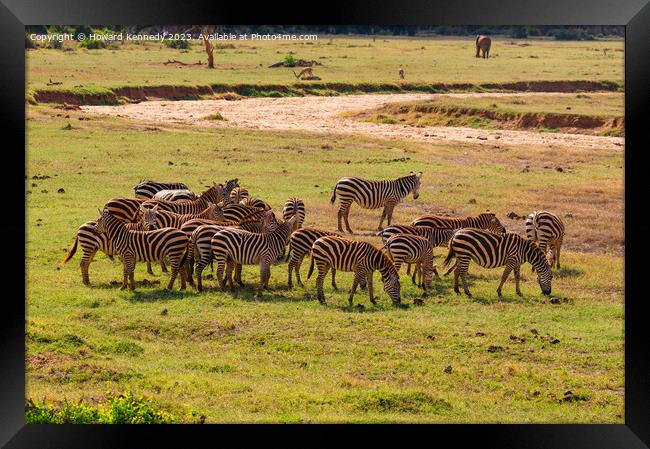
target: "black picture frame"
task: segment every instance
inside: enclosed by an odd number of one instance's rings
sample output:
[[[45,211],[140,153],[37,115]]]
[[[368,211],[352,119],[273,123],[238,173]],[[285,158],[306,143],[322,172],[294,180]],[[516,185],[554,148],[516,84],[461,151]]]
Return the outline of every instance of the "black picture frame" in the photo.
[[[649,248],[647,235],[650,230],[650,220],[645,212],[644,195],[647,191],[644,159],[650,86],[650,0],[629,0],[622,3],[604,0],[511,0],[496,2],[473,0],[458,1],[326,2],[315,4],[313,10],[303,2],[291,5],[271,2],[258,4],[197,1],[172,2],[94,1],[51,0],[47,2],[3,0],[0,6],[0,45],[2,60],[0,99],[5,143],[13,136],[14,145],[4,145],[3,158],[12,161],[2,177],[9,182],[4,195],[5,219],[0,221],[5,249],[3,256],[4,291],[0,327],[0,443],[10,447],[118,447],[135,445],[137,441],[156,442],[163,446],[184,446],[198,438],[208,437],[216,444],[232,437],[242,441],[255,437],[265,438],[265,444],[279,440],[284,445],[300,445],[349,440],[349,426],[291,426],[291,430],[276,426],[256,426],[252,429],[235,426],[118,426],[24,425],[25,350],[25,303],[18,299],[26,296],[25,265],[16,264],[17,255],[25,253],[25,202],[10,192],[24,181],[26,157],[17,150],[22,145],[25,149],[25,67],[24,26],[40,24],[138,23],[143,24],[194,24],[198,23],[259,24],[502,25],[622,25],[626,26],[625,49],[625,113],[626,117],[625,178],[625,425],[457,425],[411,426],[358,426],[375,439],[395,437],[404,442],[416,442],[413,432],[431,444],[441,443],[445,440],[464,445],[473,440],[484,447],[517,448],[641,448],[650,446],[650,331],[644,311],[645,263]],[[6,288],[16,289],[14,295]]]

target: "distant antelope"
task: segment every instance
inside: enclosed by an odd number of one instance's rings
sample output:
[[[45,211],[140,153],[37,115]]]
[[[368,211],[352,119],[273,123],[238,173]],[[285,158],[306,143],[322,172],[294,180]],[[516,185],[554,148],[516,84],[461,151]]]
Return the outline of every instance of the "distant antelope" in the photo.
[[[405,79],[405,73],[403,68],[401,66],[398,71],[399,77],[401,79]]]
[[[292,69],[292,71],[294,75],[297,79],[303,79],[313,77],[313,71],[312,67],[306,67],[298,74],[297,74]]]

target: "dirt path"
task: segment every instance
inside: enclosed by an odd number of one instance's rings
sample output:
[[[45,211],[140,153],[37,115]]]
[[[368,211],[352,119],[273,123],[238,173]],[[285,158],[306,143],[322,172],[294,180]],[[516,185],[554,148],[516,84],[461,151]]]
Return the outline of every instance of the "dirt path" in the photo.
[[[337,134],[348,133],[395,139],[406,139],[422,141],[490,142],[488,143],[572,146],[606,148],[621,148],[625,140],[621,137],[607,137],[558,133],[543,133],[535,131],[489,130],[455,127],[429,127],[421,128],[410,126],[368,123],[342,117],[342,113],[374,108],[388,103],[430,99],[443,95],[455,97],[467,97],[504,95],[519,96],[550,95],[545,93],[502,94],[459,93],[455,94],[374,94],[321,97],[316,96],[273,98],[248,98],[238,101],[214,100],[192,101],[145,101],[140,103],[117,106],[81,106],[82,110],[95,114],[103,114],[161,123],[182,123],[196,125],[283,131],[304,131]],[[221,121],[203,120],[204,116],[218,112],[227,120]]]

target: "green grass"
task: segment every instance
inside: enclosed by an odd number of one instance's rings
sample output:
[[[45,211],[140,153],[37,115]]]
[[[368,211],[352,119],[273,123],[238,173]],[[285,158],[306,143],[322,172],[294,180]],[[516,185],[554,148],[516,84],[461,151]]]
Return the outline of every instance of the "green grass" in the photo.
[[[97,86],[105,88],[170,85],[199,86],[218,84],[266,84],[293,85],[296,81],[290,67],[268,68],[271,64],[282,61],[290,51],[296,59],[315,60],[323,64],[314,67],[314,73],[321,77],[323,83],[399,83],[397,70],[401,65],[406,71],[405,83],[468,83],[473,84],[538,80],[568,80],[623,81],[623,41],[560,42],[547,40],[494,38],[490,58],[485,60],[474,57],[474,40],[470,38],[402,38],[334,37],[322,35],[314,42],[296,41],[239,41],[214,50],[216,70],[206,69],[206,57],[200,42],[194,41],[188,50],[169,49],[164,43],[136,43],[116,44],[117,49],[91,50],[80,48],[74,43],[66,43],[69,51],[40,48],[26,51],[28,78],[27,89],[70,89]],[[164,63],[172,59],[192,64],[202,59],[203,65],[178,66]],[[50,79],[62,85],[46,86]]]
[[[104,402],[105,391],[127,391],[149,398],[176,422],[194,422],[199,415],[207,422],[483,422],[622,423],[624,375],[623,342],[623,151],[588,148],[567,148],[425,144],[345,136],[167,125],[163,128],[119,119],[96,118],[80,121],[81,112],[29,105],[27,124],[27,397],[40,404]],[[333,292],[326,281],[326,307],[316,302],[314,279],[306,280],[308,260],[301,266],[306,288],[286,289],[286,263],[273,266],[269,290],[257,301],[252,288],[259,278],[258,267],[244,267],[245,289],[235,294],[216,292],[213,280],[206,280],[207,294],[162,290],[167,278],[155,265],[156,276],[146,275],[144,264],[137,265],[135,280],[160,281],[160,285],[138,285],[135,292],[121,292],[111,282],[121,279],[122,266],[99,253],[90,269],[92,287],[81,285],[78,253],[66,267],[59,266],[79,225],[97,217],[97,210],[112,196],[132,196],[132,187],[142,179],[180,180],[199,192],[212,182],[234,177],[255,196],[265,199],[278,211],[288,196],[300,196],[307,205],[306,225],[335,230],[336,208],[328,204],[332,186],[340,177],[392,178],[424,170],[420,199],[409,198],[395,210],[395,222],[403,223],[432,210],[471,215],[490,208],[509,229],[522,232],[523,222],[504,217],[510,210],[522,215],[541,207],[558,212],[567,225],[562,269],[554,277],[553,294],[563,301],[553,305],[541,294],[528,265],[522,267],[524,299],[516,296],[511,278],[500,301],[495,292],[502,271],[470,267],[473,300],[453,294],[451,278],[435,281],[433,293],[421,307],[412,304],[421,294],[402,273],[403,307],[392,307],[376,274],[377,307],[370,305],[366,292],[358,291],[353,309],[347,307],[350,273],[337,274],[340,291]],[[379,222],[379,212],[352,208],[351,223],[360,238],[379,243],[371,234]],[[494,49],[503,58],[506,47]],[[531,50],[512,45],[512,51]],[[564,401],[567,389],[575,395]],[[489,353],[490,345],[503,348]]]

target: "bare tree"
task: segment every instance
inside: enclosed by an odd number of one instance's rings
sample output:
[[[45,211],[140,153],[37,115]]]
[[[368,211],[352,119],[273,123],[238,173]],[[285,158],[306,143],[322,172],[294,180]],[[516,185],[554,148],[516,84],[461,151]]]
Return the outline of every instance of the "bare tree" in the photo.
[[[214,66],[214,62],[213,53],[214,48],[208,37],[210,33],[210,27],[206,26],[202,30],[202,38],[204,42],[205,50],[207,55],[208,61],[208,68],[213,70]]]

